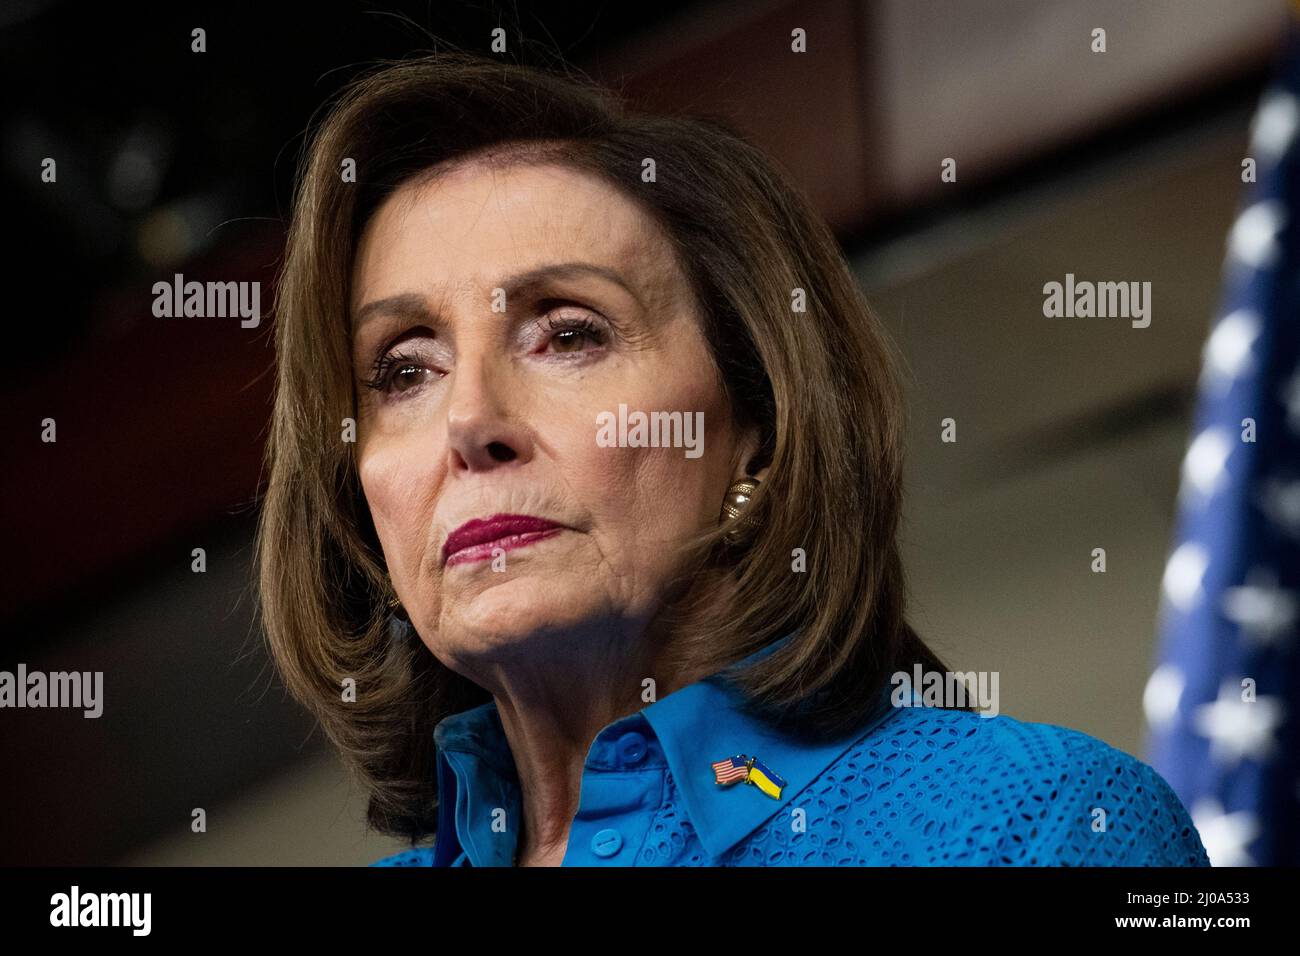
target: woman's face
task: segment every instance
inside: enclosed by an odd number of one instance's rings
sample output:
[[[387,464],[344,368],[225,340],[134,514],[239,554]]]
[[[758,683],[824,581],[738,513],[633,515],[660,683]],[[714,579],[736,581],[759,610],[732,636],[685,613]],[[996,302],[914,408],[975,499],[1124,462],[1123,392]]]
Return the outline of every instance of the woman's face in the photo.
[[[637,205],[596,177],[559,165],[515,165],[493,169],[471,161],[448,168],[432,184],[406,186],[388,198],[369,222],[358,247],[353,280],[353,364],[358,380],[358,455],[360,478],[394,586],[424,642],[446,666],[474,678],[482,663],[563,653],[552,638],[569,637],[576,655],[594,633],[613,643],[636,635],[652,617],[677,566],[674,544],[717,521],[723,495],[756,445],[736,435],[690,289],[665,235]],[[618,446],[620,405],[632,425],[636,413],[673,412],[693,426],[702,414],[703,435],[677,432],[694,447],[644,447],[635,434]],[[552,523],[479,525],[479,546],[455,550],[471,538],[451,537],[469,521],[521,515]]]

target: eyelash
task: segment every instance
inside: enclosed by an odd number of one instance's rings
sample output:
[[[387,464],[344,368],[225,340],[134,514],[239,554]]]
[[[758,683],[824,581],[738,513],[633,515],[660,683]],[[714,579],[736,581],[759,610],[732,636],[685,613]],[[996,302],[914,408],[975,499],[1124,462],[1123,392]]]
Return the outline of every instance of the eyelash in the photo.
[[[605,345],[605,335],[590,318],[571,318],[558,320],[553,317],[547,316],[547,328],[557,335],[563,332],[581,332],[589,342],[595,345]],[[553,336],[551,341],[555,341]]]
[[[418,358],[402,352],[388,352],[380,355],[372,367],[370,377],[362,382],[364,386],[387,394],[391,389],[393,372],[408,367],[420,367]],[[590,342],[598,346],[606,343],[606,335],[590,318],[572,318],[556,320],[553,316],[546,319],[547,329],[556,334],[548,341],[553,341],[556,335],[567,332],[579,332]]]
[[[407,366],[418,366],[418,359],[405,353],[383,353],[376,361],[372,369],[371,377],[363,382],[365,386],[378,391],[386,392],[390,391],[392,373],[395,369]]]

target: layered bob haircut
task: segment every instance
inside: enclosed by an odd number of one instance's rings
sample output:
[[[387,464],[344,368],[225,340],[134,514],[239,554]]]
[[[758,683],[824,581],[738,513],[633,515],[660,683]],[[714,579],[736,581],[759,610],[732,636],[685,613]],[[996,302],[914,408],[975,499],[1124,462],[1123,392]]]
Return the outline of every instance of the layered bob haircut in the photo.
[[[771,466],[749,509],[758,526],[738,548],[713,527],[682,548],[682,575],[665,607],[677,673],[713,673],[789,634],[785,644],[732,677],[752,713],[810,741],[846,736],[875,717],[892,672],[946,668],[905,622],[905,581],[896,539],[900,516],[904,413],[899,360],[857,286],[833,235],[804,196],[766,156],[719,120],[642,113],[585,79],[450,52],[380,66],[351,84],[333,104],[307,145],[296,183],[287,250],[275,301],[276,393],[267,450],[267,478],[257,534],[259,608],[270,651],[290,692],[312,712],[367,791],[370,826],[414,842],[432,835],[438,817],[433,729],[441,718],[491,699],[486,691],[442,665],[410,629],[390,628],[385,562],[358,479],[354,441],[344,439],[347,419],[356,420],[357,385],[351,362],[350,282],[358,236],[375,210],[396,188],[459,160],[499,156],[512,163],[561,163],[611,183],[651,216],[668,236],[697,299],[710,349],[737,424],[758,426],[763,448],[750,470]]]

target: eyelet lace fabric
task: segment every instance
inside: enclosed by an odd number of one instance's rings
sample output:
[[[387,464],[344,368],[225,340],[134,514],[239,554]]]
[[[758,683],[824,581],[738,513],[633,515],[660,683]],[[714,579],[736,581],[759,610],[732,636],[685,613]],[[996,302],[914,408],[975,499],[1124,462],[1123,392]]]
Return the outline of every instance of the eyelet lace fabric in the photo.
[[[1085,734],[1065,728],[956,711],[918,708],[903,711],[848,751],[772,819],[713,863],[706,855],[680,805],[670,778],[666,797],[638,857],[638,865],[807,866],[1009,865],[1208,866],[1204,849],[1181,804],[1163,779],[1142,762]]]
[[[1209,866],[1208,856],[1184,808],[1167,783],[1150,766],[1082,732],[1053,725],[1023,722],[1004,715],[988,718],[969,712],[918,707],[900,709],[854,744],[772,817],[719,857],[711,860],[687,814],[671,773],[666,773],[663,802],[655,813],[634,860],[637,866]],[[432,850],[419,848],[391,856],[375,865],[431,866]]]

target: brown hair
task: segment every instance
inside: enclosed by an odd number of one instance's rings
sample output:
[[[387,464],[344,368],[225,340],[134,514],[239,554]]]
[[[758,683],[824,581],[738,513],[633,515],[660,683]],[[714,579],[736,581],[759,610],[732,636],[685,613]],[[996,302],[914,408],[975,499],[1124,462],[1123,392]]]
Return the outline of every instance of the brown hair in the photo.
[[[744,547],[727,546],[722,527],[707,529],[683,550],[683,580],[696,582],[669,611],[682,672],[710,674],[794,631],[791,641],[733,678],[757,713],[808,737],[838,737],[864,725],[894,671],[945,668],[904,620],[905,584],[896,538],[900,512],[904,412],[897,357],[855,282],[835,238],[805,198],[764,154],[716,119],[650,115],[627,108],[617,95],[584,79],[452,53],[387,64],[351,84],[318,127],[300,171],[276,307],[277,390],[267,451],[269,474],[257,532],[261,610],[268,644],[291,693],[313,712],[369,793],[368,820],[378,830],[416,840],[434,832],[437,801],[432,729],[441,718],[490,699],[486,691],[440,664],[417,637],[389,633],[383,556],[361,491],[351,442],[340,440],[344,419],[355,418],[356,396],[350,349],[349,286],[356,241],[370,214],[400,185],[446,161],[504,148],[518,159],[565,163],[613,183],[657,220],[677,250],[700,306],[713,356],[737,420],[759,426],[763,448],[750,470],[771,466],[749,509],[759,524]],[[356,680],[356,701],[344,702],[341,689],[346,678]],[[806,556],[806,573],[791,573],[795,548]],[[355,160],[356,183],[341,177],[344,159]],[[657,164],[654,182],[641,180],[646,157]],[[791,309],[797,288],[806,296],[806,312]],[[729,575],[725,598],[709,585]]]

